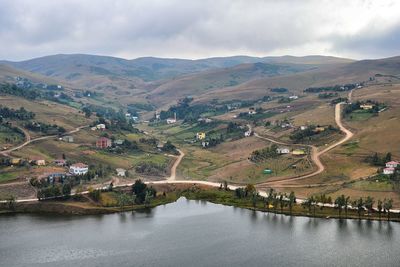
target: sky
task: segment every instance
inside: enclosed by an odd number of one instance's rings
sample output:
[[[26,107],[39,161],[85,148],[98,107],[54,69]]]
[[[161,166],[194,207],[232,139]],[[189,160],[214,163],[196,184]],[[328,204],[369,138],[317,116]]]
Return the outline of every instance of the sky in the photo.
[[[114,56],[130,59],[145,56],[194,59],[218,56],[247,55],[255,56],[306,55],[330,55],[357,59],[380,58],[400,55],[400,1],[380,0],[373,1],[361,0],[282,0],[278,1],[266,0],[83,0],[0,0],[0,59],[18,61],[48,55],[82,53]]]

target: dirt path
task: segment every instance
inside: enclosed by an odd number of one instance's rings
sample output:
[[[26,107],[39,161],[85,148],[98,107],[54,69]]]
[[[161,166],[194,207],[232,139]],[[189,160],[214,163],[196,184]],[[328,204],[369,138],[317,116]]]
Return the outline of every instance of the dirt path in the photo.
[[[167,178],[167,181],[176,181],[176,170],[179,165],[181,161],[185,155],[180,149],[177,149],[180,154],[177,158],[176,160],[171,168],[170,173],[170,177]]]
[[[51,138],[57,137],[57,135],[52,135],[44,136],[32,139],[28,131],[25,130],[25,129],[18,126],[17,126],[20,130],[24,132],[25,138],[25,142],[15,147],[0,152],[3,156],[9,156],[9,153],[16,150],[20,149],[33,142],[34,142]],[[70,131],[63,134],[63,135],[72,134],[77,132],[84,128],[88,127],[88,125],[84,125],[86,126],[81,126],[74,129]]]
[[[341,105],[344,103],[338,103],[335,107],[335,121],[341,131],[345,134],[344,138],[326,148],[321,151],[318,151],[317,147],[310,145],[300,145],[302,146],[306,146],[311,148],[311,159],[316,166],[317,166],[317,170],[311,173],[299,176],[285,178],[283,179],[260,183],[259,186],[278,186],[289,181],[295,181],[305,179],[317,175],[321,173],[325,170],[325,167],[321,161],[320,157],[324,154],[338,146],[346,142],[353,137],[354,134],[349,130],[343,126],[341,118],[342,118],[341,113]],[[263,137],[255,133],[254,135],[259,138],[278,144],[285,145],[294,145],[274,140],[267,137]],[[349,99],[351,99],[352,91],[349,94]]]

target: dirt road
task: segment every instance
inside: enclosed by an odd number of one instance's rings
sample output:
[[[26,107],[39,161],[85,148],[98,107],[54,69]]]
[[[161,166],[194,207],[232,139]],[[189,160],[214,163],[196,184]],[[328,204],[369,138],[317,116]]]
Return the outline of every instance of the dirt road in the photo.
[[[185,155],[180,149],[177,149],[180,154],[179,155],[171,168],[170,173],[170,177],[166,179],[168,180],[166,181],[176,181],[176,170],[179,165],[181,161]]]
[[[51,138],[57,137],[57,135],[52,135],[44,136],[32,139],[28,131],[27,131],[23,128],[16,126],[23,132],[25,136],[25,142],[15,147],[0,152],[3,156],[8,156],[10,152],[20,149],[33,142],[34,142]],[[63,134],[63,135],[72,134],[77,132],[84,128],[88,127],[88,125],[84,125],[86,126],[81,126],[74,129],[70,131]]]

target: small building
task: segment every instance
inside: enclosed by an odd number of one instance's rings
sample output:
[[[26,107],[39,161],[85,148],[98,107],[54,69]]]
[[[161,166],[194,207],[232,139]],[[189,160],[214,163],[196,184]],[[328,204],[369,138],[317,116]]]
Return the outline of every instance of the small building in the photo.
[[[364,110],[369,110],[373,108],[375,106],[372,104],[362,104],[361,103],[360,108]]]
[[[161,151],[164,147],[164,143],[160,142],[157,144],[157,149]]]
[[[249,130],[245,132],[244,135],[246,137],[250,137],[252,135],[252,131]]]
[[[385,164],[387,168],[397,168],[400,163],[396,161],[391,161],[389,162],[388,162]]]
[[[198,140],[202,140],[206,138],[206,133],[204,132],[200,132],[196,133],[196,139]]]
[[[88,171],[88,165],[87,165],[83,163],[75,163],[77,164],[72,164],[69,169],[69,173],[75,175],[83,175],[87,173]]]
[[[250,108],[249,109],[248,114],[251,115],[257,114],[256,110],[254,110],[256,109],[252,107]]]
[[[313,132],[318,133],[325,131],[325,128],[320,126],[317,126],[313,131]]]
[[[388,168],[384,168],[383,170],[383,174],[388,175],[394,174],[395,170],[395,168],[390,167]]]
[[[126,141],[122,139],[121,139],[117,139],[113,142],[117,145],[121,145]]]
[[[46,164],[45,160],[43,159],[35,159],[37,160],[33,160],[33,163],[38,166],[45,166]]]
[[[290,153],[290,149],[286,147],[280,147],[276,149],[276,152],[279,154],[288,154]]]
[[[264,169],[263,172],[263,174],[272,174],[273,171],[270,169]]]
[[[126,175],[126,170],[122,168],[117,168],[116,170],[117,176],[125,177]]]
[[[201,143],[203,148],[205,148],[209,146],[209,142],[207,141],[202,141],[202,143]]]
[[[104,137],[99,138],[96,142],[96,147],[99,148],[107,148],[112,146],[112,142],[111,139]]]
[[[62,173],[52,173],[48,175],[47,180],[48,183],[63,183],[67,177],[68,178],[71,175],[69,174],[64,172]]]
[[[300,126],[300,130],[304,131],[305,130],[309,128],[307,127],[309,126],[304,125]]]
[[[304,155],[307,153],[302,149],[296,149],[292,151],[292,155]]]
[[[295,100],[299,98],[297,95],[293,95],[288,97],[290,98],[288,99]]]
[[[21,163],[21,159],[19,158],[11,158],[10,160],[10,164],[13,165],[17,165]]]
[[[176,123],[177,119],[176,118],[176,111],[174,114],[174,118],[167,118],[166,122],[168,123],[166,124],[172,124]]]
[[[97,130],[105,130],[106,129],[106,125],[104,124],[97,124],[96,127]]]
[[[66,166],[67,162],[66,164],[66,160],[62,159],[56,159],[55,161],[54,159],[54,164],[58,166]]]
[[[62,139],[62,141],[69,143],[73,143],[74,141],[74,140],[73,136],[63,136]]]
[[[198,122],[207,123],[211,123],[212,121],[212,119],[208,118],[200,118],[199,117]]]

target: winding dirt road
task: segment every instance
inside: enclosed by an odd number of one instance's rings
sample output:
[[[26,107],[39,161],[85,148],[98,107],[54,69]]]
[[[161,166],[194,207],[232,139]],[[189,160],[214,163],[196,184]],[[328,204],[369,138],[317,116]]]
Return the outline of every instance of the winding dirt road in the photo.
[[[3,156],[9,156],[9,153],[13,151],[18,150],[33,142],[34,142],[51,138],[57,137],[57,135],[52,135],[44,136],[32,139],[28,131],[27,131],[23,128],[16,126],[23,132],[25,136],[25,142],[15,147],[11,148],[7,150],[4,150],[0,152]],[[77,132],[84,128],[88,127],[88,125],[84,125],[86,126],[81,126],[74,129],[70,131],[63,134],[63,135],[72,134]]]
[[[317,168],[314,172],[307,174],[299,176],[283,178],[281,179],[268,182],[264,182],[257,185],[261,186],[270,186],[274,185],[276,186],[289,181],[295,181],[308,178],[317,175],[321,173],[325,170],[325,167],[321,161],[321,156],[329,151],[342,144],[346,142],[353,137],[354,134],[349,130],[343,126],[342,121],[341,106],[345,103],[338,103],[335,107],[335,121],[339,128],[342,133],[346,134],[344,138],[326,148],[321,151],[318,151],[317,147],[310,145],[299,145],[302,146],[306,146],[311,148],[311,160],[313,161]],[[258,138],[272,142],[277,144],[286,145],[294,145],[289,143],[280,142],[270,138],[261,136],[256,133],[254,135]],[[352,91],[349,94],[349,100],[351,97]]]

